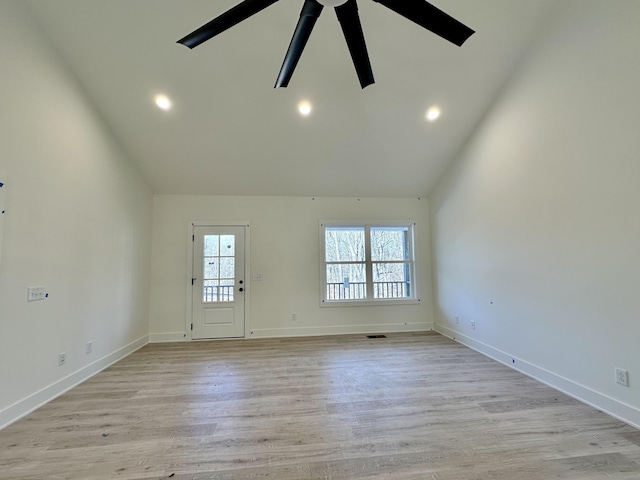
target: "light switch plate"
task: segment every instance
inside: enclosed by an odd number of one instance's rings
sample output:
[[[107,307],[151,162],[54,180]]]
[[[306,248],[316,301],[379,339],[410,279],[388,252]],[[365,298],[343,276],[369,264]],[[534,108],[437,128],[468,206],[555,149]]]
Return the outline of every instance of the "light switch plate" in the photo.
[[[27,299],[29,302],[43,300],[45,299],[45,287],[29,287],[28,290],[28,295]]]

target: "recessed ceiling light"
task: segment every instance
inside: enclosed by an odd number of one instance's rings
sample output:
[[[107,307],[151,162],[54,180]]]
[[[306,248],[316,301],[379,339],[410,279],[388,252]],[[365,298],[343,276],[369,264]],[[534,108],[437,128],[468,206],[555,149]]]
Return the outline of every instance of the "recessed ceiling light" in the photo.
[[[304,116],[308,116],[311,112],[312,110],[312,106],[310,102],[306,101],[301,101],[298,105],[298,110],[300,114]]]
[[[440,116],[441,112],[439,108],[434,106],[435,107],[430,107],[427,111],[426,115],[426,119],[430,122],[434,121]]]
[[[155,98],[155,102],[158,107],[163,110],[168,110],[171,108],[172,104],[171,100],[165,95],[157,95]]]

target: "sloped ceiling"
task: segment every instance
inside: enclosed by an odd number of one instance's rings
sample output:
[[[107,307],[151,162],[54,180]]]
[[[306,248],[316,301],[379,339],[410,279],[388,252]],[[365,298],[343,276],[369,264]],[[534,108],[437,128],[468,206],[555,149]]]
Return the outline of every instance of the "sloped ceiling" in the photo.
[[[432,3],[477,31],[460,49],[370,0],[359,0],[360,14],[377,84],[361,90],[334,11],[325,7],[288,89],[272,88],[301,10],[302,0],[283,0],[192,51],[175,41],[239,2],[230,0],[28,0],[30,8],[59,53],[116,136],[148,180],[155,193],[174,194],[406,197],[427,195],[448,162],[454,158],[553,11],[552,0],[439,0]],[[170,112],[160,111],[152,101],[157,92],[167,94],[175,104]],[[425,110],[435,104],[444,112],[438,122],[425,122]],[[314,104],[313,114],[303,119],[295,106],[305,98]]]

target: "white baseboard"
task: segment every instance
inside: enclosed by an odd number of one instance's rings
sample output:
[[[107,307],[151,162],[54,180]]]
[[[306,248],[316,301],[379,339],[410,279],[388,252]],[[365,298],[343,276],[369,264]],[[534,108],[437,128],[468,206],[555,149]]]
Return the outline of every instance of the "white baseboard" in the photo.
[[[471,338],[461,333],[444,326],[435,324],[435,330],[439,333],[482,354],[518,371],[559,391],[579,401],[606,413],[636,428],[640,428],[640,410],[632,406],[622,402],[542,368],[527,362],[507,353]]]
[[[103,357],[36,392],[0,411],[0,430],[15,422],[78,385],[103,370],[134,352],[148,343],[148,336],[146,335],[119,349],[114,352]]]
[[[359,325],[353,325],[302,327],[269,328],[265,329],[252,329],[249,334],[249,338],[277,338],[282,337],[315,336],[354,334],[379,333],[410,332],[430,331],[434,329],[434,323],[423,323],[387,324]]]
[[[186,337],[184,332],[169,332],[167,333],[151,333],[149,336],[149,343],[165,343],[182,342],[186,341]]]

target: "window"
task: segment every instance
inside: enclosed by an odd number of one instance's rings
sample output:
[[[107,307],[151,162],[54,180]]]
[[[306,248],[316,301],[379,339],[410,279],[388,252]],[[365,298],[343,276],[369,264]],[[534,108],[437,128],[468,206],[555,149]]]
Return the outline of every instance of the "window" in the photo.
[[[204,235],[203,276],[203,303],[222,302],[234,302],[235,277],[235,235]]]
[[[365,225],[322,222],[320,230],[321,234],[322,266],[321,300],[323,305],[351,303],[355,304],[402,303],[418,302],[415,285],[414,224],[390,225]]]

